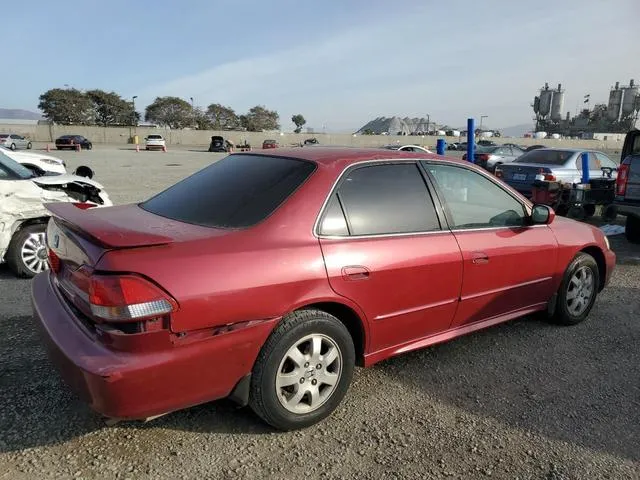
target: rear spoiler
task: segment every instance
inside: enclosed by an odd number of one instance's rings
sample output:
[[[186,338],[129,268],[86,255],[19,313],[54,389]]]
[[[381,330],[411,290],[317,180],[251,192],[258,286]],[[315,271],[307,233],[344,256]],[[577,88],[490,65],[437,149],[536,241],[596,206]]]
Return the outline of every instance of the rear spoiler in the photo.
[[[53,216],[65,226],[84,238],[103,247],[112,249],[162,245],[172,243],[174,239],[153,232],[151,228],[139,224],[139,222],[132,221],[129,226],[123,226],[121,216],[119,224],[111,223],[108,215],[103,208],[93,208],[87,209],[68,202],[45,203],[44,207],[51,212]],[[117,210],[119,207],[110,207]]]

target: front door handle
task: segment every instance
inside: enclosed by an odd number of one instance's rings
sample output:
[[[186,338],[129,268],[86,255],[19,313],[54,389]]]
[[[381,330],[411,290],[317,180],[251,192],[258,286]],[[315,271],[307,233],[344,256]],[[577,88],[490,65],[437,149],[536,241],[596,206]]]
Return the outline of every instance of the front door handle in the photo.
[[[473,252],[472,255],[472,262],[475,264],[485,264],[489,263],[489,257],[486,253],[482,252]]]
[[[346,280],[365,280],[369,278],[370,272],[368,268],[363,266],[346,266],[341,269],[342,277]]]

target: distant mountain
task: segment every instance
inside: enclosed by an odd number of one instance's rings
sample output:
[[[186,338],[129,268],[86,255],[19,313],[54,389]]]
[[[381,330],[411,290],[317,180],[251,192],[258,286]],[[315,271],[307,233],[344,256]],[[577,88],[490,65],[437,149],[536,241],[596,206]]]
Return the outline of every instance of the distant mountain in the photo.
[[[531,122],[526,124],[521,124],[500,129],[499,129],[503,137],[522,137],[525,133],[533,131],[534,126]]]
[[[0,108],[0,118],[4,119],[21,120],[40,120],[43,118],[41,114],[25,110],[19,109],[8,109]]]

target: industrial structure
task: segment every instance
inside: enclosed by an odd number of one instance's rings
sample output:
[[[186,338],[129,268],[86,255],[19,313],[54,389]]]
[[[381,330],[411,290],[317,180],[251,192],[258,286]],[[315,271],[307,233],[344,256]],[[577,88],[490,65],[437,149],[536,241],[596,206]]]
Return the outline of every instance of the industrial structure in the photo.
[[[637,123],[640,110],[640,101],[639,88],[632,79],[628,86],[621,86],[617,81],[610,91],[608,104],[596,104],[591,108],[584,108],[576,115],[572,117],[569,111],[563,118],[565,93],[560,83],[556,89],[549,88],[548,82],[541,88],[532,105],[535,114],[536,132],[545,132],[549,134],[557,134],[567,137],[592,138],[597,133],[625,133],[634,127]],[[585,95],[584,103],[588,105],[590,100],[590,95]]]

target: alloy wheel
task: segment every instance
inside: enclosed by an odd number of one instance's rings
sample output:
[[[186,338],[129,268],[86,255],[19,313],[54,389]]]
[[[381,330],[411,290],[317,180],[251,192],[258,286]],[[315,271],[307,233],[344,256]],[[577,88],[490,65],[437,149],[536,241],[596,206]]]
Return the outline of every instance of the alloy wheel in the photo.
[[[32,233],[25,239],[20,252],[21,259],[26,267],[31,271],[35,273],[39,273],[47,269],[48,269],[48,261],[46,245],[45,235],[42,231],[41,233]]]
[[[343,363],[342,353],[336,342],[328,336],[317,334],[312,334],[304,337],[295,343],[284,355],[277,372],[275,384],[277,397],[284,408],[290,412],[298,414],[304,414],[312,412],[321,407],[333,394],[341,378]]]
[[[592,270],[587,266],[582,266],[575,271],[568,283],[566,298],[567,308],[570,314],[577,317],[583,314],[589,306],[595,292],[595,279]]]

